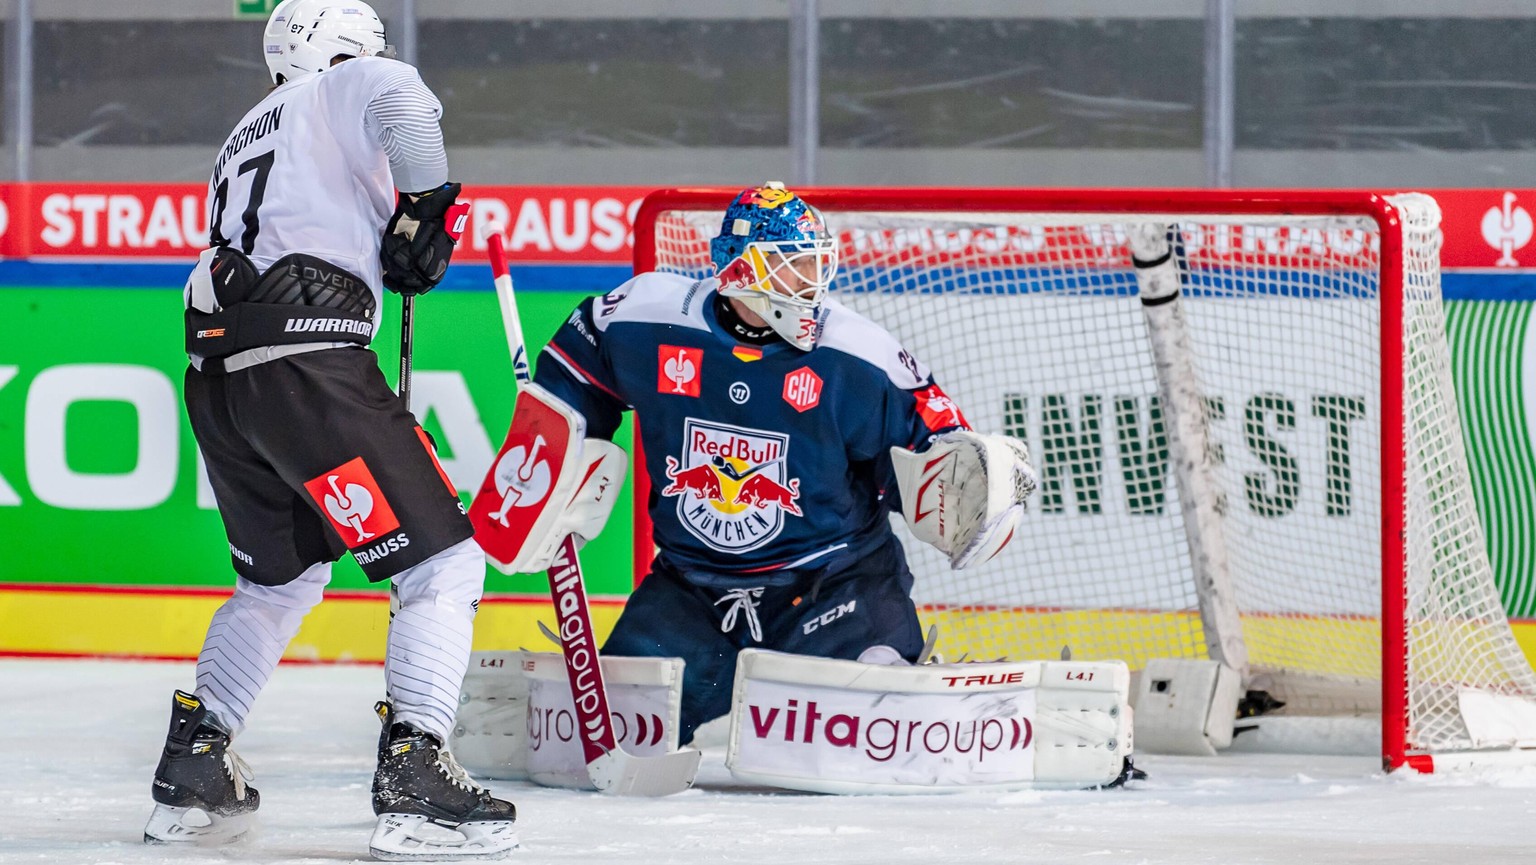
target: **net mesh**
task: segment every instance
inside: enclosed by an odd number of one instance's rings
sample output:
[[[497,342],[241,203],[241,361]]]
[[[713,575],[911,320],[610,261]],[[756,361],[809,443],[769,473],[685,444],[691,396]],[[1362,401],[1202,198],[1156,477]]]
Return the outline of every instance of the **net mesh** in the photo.
[[[1155,657],[1200,658],[1207,654],[1167,417],[1126,237],[1136,222],[1174,226],[1181,250],[1183,314],[1206,425],[1232,585],[1250,665],[1249,687],[1268,690],[1296,713],[1380,711],[1382,625],[1381,235],[1371,216],[1326,217],[854,211],[820,196],[815,202],[840,236],[844,262],[831,296],[882,325],[928,366],[978,430],[1008,433],[1028,443],[1041,482],[1018,536],[994,561],[954,573],[942,555],[911,538],[898,518],[925,618],[941,625],[940,651],[949,659],[1074,657],[1124,660],[1136,670]],[[1408,467],[1406,619],[1410,748],[1439,751],[1483,745],[1458,708],[1468,688],[1522,699],[1536,694],[1536,679],[1510,632],[1489,568],[1470,487],[1453,395],[1438,272],[1438,208],[1424,196],[1403,196],[1406,285],[1388,287],[1405,295],[1405,457]],[[660,270],[709,276],[708,240],[719,228],[719,211],[663,212],[652,238]]]

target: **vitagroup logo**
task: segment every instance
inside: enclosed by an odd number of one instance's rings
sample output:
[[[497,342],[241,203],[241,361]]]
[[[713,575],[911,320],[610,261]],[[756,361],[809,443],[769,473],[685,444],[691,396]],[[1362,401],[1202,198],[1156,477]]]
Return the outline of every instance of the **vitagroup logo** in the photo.
[[[992,717],[902,717],[879,711],[869,712],[823,711],[817,700],[790,699],[781,704],[749,702],[746,708],[749,722],[744,728],[755,739],[781,741],[805,746],[848,749],[881,764],[897,759],[908,760],[915,756],[962,759],[982,764],[997,753],[1027,752],[1035,739],[1032,719],[1020,713],[995,712]]]
[[[1519,267],[1520,263],[1513,254],[1527,245],[1533,237],[1533,220],[1531,214],[1523,207],[1516,205],[1517,194],[1507,191],[1503,195],[1502,206],[1490,208],[1484,215],[1481,222],[1481,230],[1484,240],[1501,254],[1495,265],[1501,267]]]

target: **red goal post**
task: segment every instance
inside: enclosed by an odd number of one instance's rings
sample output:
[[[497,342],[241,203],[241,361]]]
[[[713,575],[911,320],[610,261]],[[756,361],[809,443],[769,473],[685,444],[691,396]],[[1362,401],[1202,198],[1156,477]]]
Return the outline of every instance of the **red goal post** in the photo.
[[[979,427],[1014,433],[1029,442],[1043,486],[1026,519],[1040,528],[978,578],[943,571],[906,537],[926,618],[941,621],[954,649],[982,657],[1044,656],[1065,643],[1081,658],[1122,657],[1138,668],[1152,656],[1216,657],[1242,671],[1247,685],[1281,693],[1295,712],[1381,713],[1384,765],[1433,769],[1436,761],[1509,756],[1536,745],[1536,679],[1513,640],[1483,549],[1450,382],[1438,274],[1439,210],[1427,196],[1349,191],[1043,190],[819,188],[801,191],[841,237],[844,263],[832,297],[883,324],[926,361]],[[635,218],[635,273],[662,270],[709,276],[707,246],[735,189],[669,189],[647,195]],[[1154,243],[1160,233],[1177,261],[1182,290],[1174,303],[1149,302],[1145,274],[1132,267],[1131,242]],[[650,479],[636,469],[634,563],[638,580],[655,554],[646,512]],[[1307,422],[1324,444],[1291,444]],[[1104,419],[1112,415],[1116,445],[1106,444]]]

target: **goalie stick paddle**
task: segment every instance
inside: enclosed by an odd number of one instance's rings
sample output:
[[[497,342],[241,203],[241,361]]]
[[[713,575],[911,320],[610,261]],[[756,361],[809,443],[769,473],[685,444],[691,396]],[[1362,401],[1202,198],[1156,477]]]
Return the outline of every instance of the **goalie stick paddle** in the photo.
[[[702,756],[698,750],[686,749],[647,758],[630,754],[620,747],[614,731],[574,537],[565,536],[548,574],[557,620],[557,627],[589,777],[600,792],[613,795],[664,796],[691,788]],[[499,230],[489,235],[489,250],[493,274],[515,376],[520,386],[531,379],[513,287]]]

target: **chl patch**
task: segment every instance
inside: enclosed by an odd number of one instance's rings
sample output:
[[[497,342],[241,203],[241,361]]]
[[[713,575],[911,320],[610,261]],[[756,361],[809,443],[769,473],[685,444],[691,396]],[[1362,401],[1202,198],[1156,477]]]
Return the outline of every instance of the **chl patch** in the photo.
[[[804,412],[817,406],[823,389],[823,382],[819,375],[808,367],[801,367],[785,375],[783,393],[784,400],[799,412]]]
[[[703,351],[697,348],[673,346],[664,344],[659,347],[657,389],[659,393],[698,397],[700,393],[702,371]]]
[[[367,546],[382,536],[399,528],[400,523],[374,477],[361,457],[357,457],[305,483],[305,487],[349,549]]]

